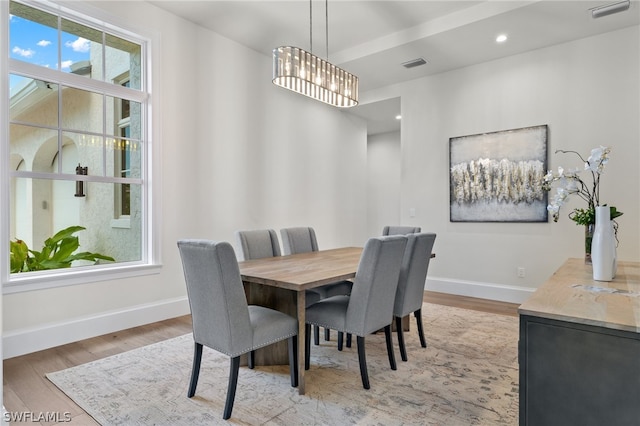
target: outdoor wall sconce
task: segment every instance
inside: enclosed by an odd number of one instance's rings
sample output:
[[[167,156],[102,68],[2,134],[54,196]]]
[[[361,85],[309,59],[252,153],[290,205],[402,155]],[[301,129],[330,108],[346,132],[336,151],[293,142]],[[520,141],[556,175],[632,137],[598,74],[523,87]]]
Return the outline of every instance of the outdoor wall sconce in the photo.
[[[74,195],[76,197],[85,197],[84,188],[84,181],[80,180],[76,180],[76,191]],[[82,167],[79,163],[76,169],[76,175],[87,175],[88,173],[88,167]]]

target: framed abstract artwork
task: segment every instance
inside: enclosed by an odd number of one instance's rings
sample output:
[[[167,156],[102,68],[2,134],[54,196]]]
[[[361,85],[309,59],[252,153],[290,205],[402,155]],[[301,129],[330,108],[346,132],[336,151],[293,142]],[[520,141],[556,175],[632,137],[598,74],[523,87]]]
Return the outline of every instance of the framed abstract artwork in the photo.
[[[459,137],[449,138],[450,170],[450,222],[548,222],[547,201],[547,192],[542,188],[547,168],[547,151],[548,125],[537,126]]]

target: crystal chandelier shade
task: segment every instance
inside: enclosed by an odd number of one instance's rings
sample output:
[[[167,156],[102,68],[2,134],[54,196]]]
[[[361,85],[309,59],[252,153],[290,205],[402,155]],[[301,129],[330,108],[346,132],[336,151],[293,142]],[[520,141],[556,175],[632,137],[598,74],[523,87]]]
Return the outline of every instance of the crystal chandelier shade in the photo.
[[[281,46],[273,50],[273,83],[279,86],[320,101],[338,107],[351,107],[358,104],[358,78],[344,70],[311,53],[297,47]]]

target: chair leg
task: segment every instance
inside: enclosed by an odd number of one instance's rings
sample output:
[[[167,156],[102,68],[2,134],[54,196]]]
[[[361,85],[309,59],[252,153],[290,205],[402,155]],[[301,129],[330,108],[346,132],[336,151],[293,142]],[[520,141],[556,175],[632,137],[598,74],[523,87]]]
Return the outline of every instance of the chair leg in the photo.
[[[414,312],[415,319],[416,317],[417,327],[421,344],[422,347],[426,349],[427,345],[424,334],[421,313],[421,309],[419,309]]]
[[[399,348],[401,356],[402,361],[407,361],[407,356],[404,338],[403,332],[402,319],[401,317],[395,317],[395,323],[398,341]]]
[[[349,333],[347,333],[346,342],[346,347],[350,348],[352,343],[352,335]]]
[[[390,366],[392,370],[397,370],[397,369],[393,347],[392,339],[391,324],[390,324],[385,327],[385,336],[386,344]]]
[[[248,357],[248,368],[250,369],[254,369],[255,365],[255,350],[254,352],[253,350],[249,352]]]
[[[319,345],[320,344],[319,341],[320,329],[318,325],[314,325],[313,327],[314,331],[314,343],[315,345]]]
[[[310,366],[310,336],[311,328],[310,324],[305,324],[305,370],[309,370]]]
[[[288,348],[289,362],[291,381],[291,387],[297,387],[298,385],[297,353],[298,349],[298,335],[288,338]]]
[[[224,411],[223,419],[227,420],[231,417],[235,396],[237,385],[238,376],[240,363],[240,356],[231,358],[230,366],[230,373],[227,394]]]
[[[330,341],[330,330],[329,328],[325,328],[325,338],[324,336],[325,341]]]
[[[365,346],[365,341],[364,337],[360,336],[356,336],[357,338],[357,347],[359,362],[362,381],[363,387],[366,389],[370,389],[370,385],[369,381],[366,361]]]
[[[340,331],[338,331],[337,343],[337,347],[339,351],[341,351],[343,350],[344,338],[344,333]]]
[[[203,344],[195,343],[194,348],[194,355],[192,367],[192,373],[189,387],[187,396],[190,398],[194,396],[199,376],[203,348]]]
[[[413,313],[413,314],[416,318],[416,322],[418,323],[418,336],[420,336],[420,343],[424,349],[427,347],[427,342],[424,338],[424,330],[422,327],[422,309],[418,309],[418,310]]]

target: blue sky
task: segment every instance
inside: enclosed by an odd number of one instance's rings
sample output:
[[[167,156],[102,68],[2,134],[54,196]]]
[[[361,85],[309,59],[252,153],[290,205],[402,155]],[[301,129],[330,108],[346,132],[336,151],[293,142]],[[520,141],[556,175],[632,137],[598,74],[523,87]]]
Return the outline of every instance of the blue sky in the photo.
[[[50,27],[12,15],[10,19],[10,57],[19,60],[54,69],[60,69],[64,71],[70,71],[69,65],[78,61],[89,59],[90,41],[65,32],[61,32],[61,60],[58,59],[58,30]]]

